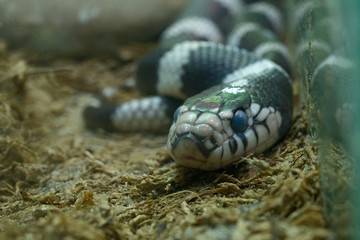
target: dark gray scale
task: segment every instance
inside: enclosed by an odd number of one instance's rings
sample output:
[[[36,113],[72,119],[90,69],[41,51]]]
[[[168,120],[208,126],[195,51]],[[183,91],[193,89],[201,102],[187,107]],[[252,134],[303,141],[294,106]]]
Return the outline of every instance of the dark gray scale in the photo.
[[[243,50],[219,44],[220,45],[213,45],[199,48],[191,52],[189,62],[183,66],[184,74],[182,75],[183,87],[183,92],[190,96],[192,96],[208,88],[221,83],[225,76],[254,62],[260,60],[255,55]]]
[[[251,96],[252,102],[259,103],[263,107],[267,107],[271,106],[275,108],[275,110],[280,111],[282,115],[282,125],[279,131],[279,136],[283,136],[286,132],[291,122],[293,104],[292,87],[289,80],[286,75],[275,69],[271,69],[261,74],[251,75],[247,77],[250,86],[248,92]],[[271,78],[271,81],[267,80]],[[274,88],[276,85],[276,91]]]
[[[103,129],[109,131],[114,131],[116,130],[113,125],[112,123],[111,116],[117,107],[113,105],[109,106],[107,106],[95,107],[89,106],[85,108],[83,113],[83,117],[85,120],[86,127],[90,129],[98,129],[96,128]]]
[[[142,93],[146,95],[153,95],[157,94],[156,85],[158,78],[159,59],[168,51],[169,51],[170,47],[161,46],[151,51],[147,54],[138,62],[135,73],[136,85],[138,90]]]

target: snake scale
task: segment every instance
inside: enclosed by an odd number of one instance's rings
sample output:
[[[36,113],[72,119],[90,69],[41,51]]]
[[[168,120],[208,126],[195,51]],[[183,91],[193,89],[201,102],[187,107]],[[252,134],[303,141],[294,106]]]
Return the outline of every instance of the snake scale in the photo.
[[[135,73],[137,87],[142,94],[151,96],[117,105],[106,105],[100,100],[112,95],[115,90],[111,88],[104,89],[101,97],[91,102],[84,111],[84,118],[88,128],[102,128],[107,130],[128,131],[169,131],[167,143],[168,152],[175,161],[184,166],[206,170],[219,169],[239,160],[244,154],[261,152],[269,148],[285,135],[290,126],[293,107],[293,99],[290,58],[287,48],[282,42],[286,28],[281,9],[270,2],[233,0],[192,0],[173,24],[165,30],[157,47],[145,56],[138,62]]]

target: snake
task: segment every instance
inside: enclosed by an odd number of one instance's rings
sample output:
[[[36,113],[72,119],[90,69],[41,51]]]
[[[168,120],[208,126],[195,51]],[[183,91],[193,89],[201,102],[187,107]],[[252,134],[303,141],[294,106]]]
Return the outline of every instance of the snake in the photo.
[[[119,104],[106,104],[106,99],[110,98],[118,89],[111,87],[105,88],[100,95],[93,99],[84,110],[83,115],[87,127],[91,129],[101,128],[109,131],[132,132],[137,131],[168,132],[167,147],[170,156],[180,165],[203,170],[215,170],[220,169],[240,160],[243,156],[252,153],[260,153],[268,149],[285,136],[290,127],[293,109],[293,97],[290,53],[283,42],[286,26],[281,7],[265,1],[235,0],[192,0],[169,27],[163,33],[156,48],[145,55],[136,65],[135,73],[136,87],[146,97]]]

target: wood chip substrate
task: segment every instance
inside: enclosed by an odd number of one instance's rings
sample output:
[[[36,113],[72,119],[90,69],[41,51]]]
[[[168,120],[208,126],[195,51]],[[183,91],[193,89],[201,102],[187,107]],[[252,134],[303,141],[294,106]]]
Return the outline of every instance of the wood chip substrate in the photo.
[[[110,133],[102,131],[91,131],[85,128],[82,118],[82,110],[94,94],[107,86],[123,84],[130,77],[134,62],[152,46],[141,44],[120,48],[117,54],[118,58],[103,57],[87,59],[46,59],[18,50],[7,50],[5,42],[0,44],[0,239],[214,239],[233,239],[248,240],[285,239],[296,240],[329,239],[334,235],[325,223],[322,202],[317,159],[318,153],[309,136],[304,107],[296,107],[291,130],[282,141],[263,154],[245,156],[239,162],[221,170],[209,172],[185,168],[176,164],[167,153],[165,145],[167,136],[150,133]],[[136,91],[126,90],[117,96],[119,103],[140,96]]]

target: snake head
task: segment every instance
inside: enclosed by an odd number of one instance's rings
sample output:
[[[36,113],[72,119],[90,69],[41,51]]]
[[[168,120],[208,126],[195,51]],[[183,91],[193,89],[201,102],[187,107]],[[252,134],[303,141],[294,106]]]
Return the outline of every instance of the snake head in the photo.
[[[176,111],[174,115],[174,121],[170,129],[167,145],[170,155],[180,164],[189,167],[205,170],[215,170],[226,166],[238,160],[245,154],[255,152],[260,152],[267,148],[276,142],[278,138],[278,131],[281,125],[281,114],[273,107],[265,107],[258,103],[252,102],[251,95],[248,90],[223,87],[221,91],[217,91],[211,96],[203,97],[203,95],[198,95],[188,100],[180,107]]]

